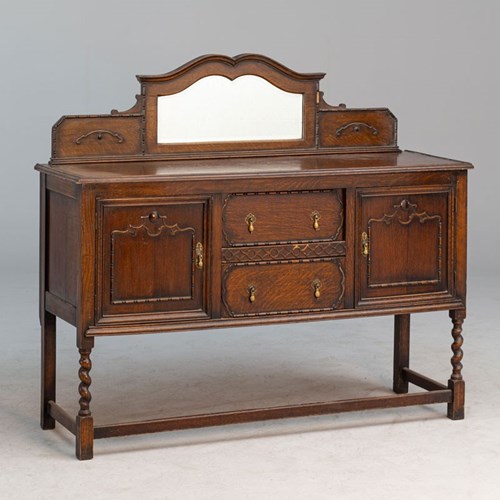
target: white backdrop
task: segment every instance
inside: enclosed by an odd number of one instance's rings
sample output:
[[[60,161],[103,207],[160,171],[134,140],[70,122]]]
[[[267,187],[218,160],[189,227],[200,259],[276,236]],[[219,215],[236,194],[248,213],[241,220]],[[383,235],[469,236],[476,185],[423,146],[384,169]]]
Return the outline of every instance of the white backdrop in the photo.
[[[37,269],[38,221],[38,178],[32,168],[35,163],[47,161],[50,154],[50,127],[63,114],[107,113],[111,108],[129,109],[140,89],[133,75],[164,73],[203,53],[263,53],[299,72],[327,72],[322,88],[328,103],[346,102],[348,106],[388,106],[398,118],[400,147],[471,161],[478,167],[471,175],[470,204],[469,272],[479,273],[499,264],[494,251],[500,244],[495,205],[499,167],[494,160],[500,129],[500,68],[497,55],[500,44],[500,1],[420,0],[340,1],[254,0],[250,2],[219,0],[204,1],[70,0],[22,1],[2,3],[0,33],[2,117],[0,134],[2,149],[0,196],[3,229],[0,241],[0,272],[23,269],[35,275]]]

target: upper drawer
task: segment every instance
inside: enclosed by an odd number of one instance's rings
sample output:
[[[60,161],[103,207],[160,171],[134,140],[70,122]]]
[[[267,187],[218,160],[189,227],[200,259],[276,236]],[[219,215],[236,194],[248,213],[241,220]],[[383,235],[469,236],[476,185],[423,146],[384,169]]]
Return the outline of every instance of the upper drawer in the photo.
[[[228,196],[225,201],[223,212],[223,229],[225,240],[228,245],[240,245],[258,243],[274,243],[300,241],[339,240],[343,239],[343,211],[342,190],[328,190],[330,191],[233,194]]]

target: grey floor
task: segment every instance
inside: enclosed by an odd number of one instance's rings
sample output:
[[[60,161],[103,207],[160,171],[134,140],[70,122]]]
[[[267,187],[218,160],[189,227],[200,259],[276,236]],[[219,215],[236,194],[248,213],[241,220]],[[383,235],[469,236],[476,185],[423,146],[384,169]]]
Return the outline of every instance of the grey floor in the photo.
[[[283,420],[95,441],[94,460],[80,463],[74,457],[74,438],[60,426],[50,432],[39,429],[39,336],[36,277],[2,274],[0,286],[1,361],[0,452],[0,499],[116,498],[125,499],[397,499],[500,499],[500,337],[496,314],[500,308],[500,295],[493,278],[471,279],[469,289],[469,311],[464,330],[464,375],[467,384],[465,421],[454,421],[445,418],[445,405],[386,410]],[[93,356],[92,408],[96,421],[126,420],[247,407],[390,393],[391,382],[392,317],[251,328],[97,340]],[[412,367],[445,383],[450,373],[451,324],[445,312],[412,316]],[[58,322],[58,401],[76,413],[78,359],[73,328]]]

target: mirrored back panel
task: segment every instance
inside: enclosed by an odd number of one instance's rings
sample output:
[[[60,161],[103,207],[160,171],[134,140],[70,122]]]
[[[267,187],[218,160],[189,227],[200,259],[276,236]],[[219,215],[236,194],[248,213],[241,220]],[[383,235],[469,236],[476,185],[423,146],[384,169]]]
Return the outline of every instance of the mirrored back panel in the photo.
[[[301,139],[303,135],[303,94],[287,92],[273,85],[263,78],[255,75],[244,75],[232,80],[216,74],[202,78],[183,91],[170,95],[159,96],[157,106],[157,142],[161,144],[277,140],[286,140]]]

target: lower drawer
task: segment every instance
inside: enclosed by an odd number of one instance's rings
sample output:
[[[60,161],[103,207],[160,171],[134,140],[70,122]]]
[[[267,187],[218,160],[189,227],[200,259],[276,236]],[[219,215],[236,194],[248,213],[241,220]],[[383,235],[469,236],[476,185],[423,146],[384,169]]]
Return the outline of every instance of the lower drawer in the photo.
[[[223,281],[223,300],[225,308],[225,316],[237,317],[244,316],[283,314],[340,309],[343,307],[345,281],[344,270],[344,258],[332,258],[332,259],[310,262],[282,263],[271,262],[261,263],[249,263],[225,266]]]

